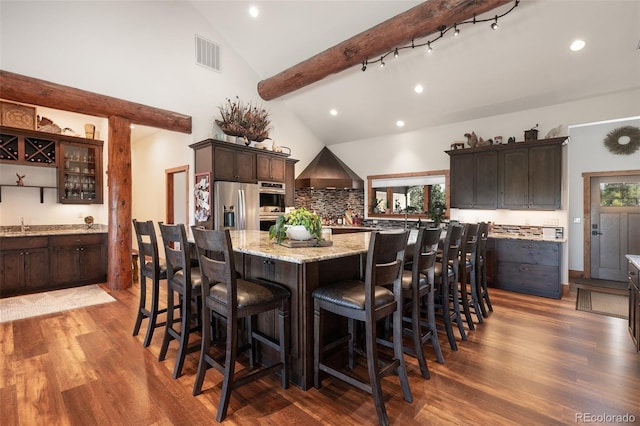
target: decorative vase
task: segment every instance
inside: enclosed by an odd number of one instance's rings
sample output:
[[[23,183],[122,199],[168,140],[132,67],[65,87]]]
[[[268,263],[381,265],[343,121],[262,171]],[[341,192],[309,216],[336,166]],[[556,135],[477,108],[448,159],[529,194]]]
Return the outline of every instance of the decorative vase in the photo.
[[[287,238],[294,240],[303,241],[311,239],[311,234],[304,225],[293,225],[291,226],[287,226],[286,232]]]

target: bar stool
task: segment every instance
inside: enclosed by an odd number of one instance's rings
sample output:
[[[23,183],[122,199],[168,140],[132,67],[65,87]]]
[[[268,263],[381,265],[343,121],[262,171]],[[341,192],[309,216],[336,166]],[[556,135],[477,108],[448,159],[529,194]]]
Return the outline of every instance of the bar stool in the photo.
[[[282,389],[288,388],[289,382],[289,353],[290,319],[289,315],[290,295],[289,291],[283,287],[269,282],[252,282],[237,278],[230,234],[228,230],[205,230],[192,227],[202,276],[202,314],[203,320],[202,343],[197,374],[193,391],[194,396],[200,394],[207,369],[211,366],[222,372],[224,376],[216,419],[219,423],[226,417],[231,391],[243,385],[275,372],[280,372]],[[238,319],[249,318],[251,326],[248,332],[251,365],[256,357],[256,341],[278,351],[280,356],[279,362],[252,371],[236,378],[235,367],[238,349]],[[226,348],[224,362],[219,362],[210,354],[211,340],[211,321],[212,313],[226,318]],[[278,310],[278,341],[257,330],[255,321],[258,314],[273,310]]]
[[[366,262],[364,281],[354,280],[332,283],[314,290],[312,294],[314,301],[314,382],[316,389],[321,387],[321,372],[327,373],[373,395],[377,415],[380,423],[384,425],[388,425],[388,418],[384,404],[380,379],[384,376],[393,372],[398,373],[405,402],[413,402],[407,376],[403,354],[402,341],[402,301],[401,288],[404,257],[408,235],[408,231],[396,232],[371,232]],[[349,348],[349,370],[354,368],[354,321],[364,322],[366,355],[369,378],[368,382],[345,370],[325,363],[323,358],[326,350],[335,348],[346,342]],[[322,341],[322,331],[323,310],[348,318],[349,335],[326,344]],[[386,364],[380,361],[378,354],[377,322],[393,314],[393,359]],[[384,286],[393,285],[393,292]]]
[[[148,347],[152,339],[155,328],[165,326],[166,322],[157,323],[157,319],[158,315],[167,312],[166,308],[159,309],[158,305],[159,293],[159,281],[167,278],[166,264],[163,260],[159,259],[157,240],[154,226],[152,221],[139,222],[134,218],[133,223],[138,245],[138,252],[140,265],[139,269],[140,273],[140,298],[138,311],[133,331],[133,336],[136,336],[139,332],[141,325],[143,319],[148,318],[149,322],[145,338],[143,342],[143,347]],[[147,278],[151,279],[151,305],[148,309],[146,306],[147,290]]]
[[[172,378],[178,378],[181,374],[186,354],[199,349],[199,344],[189,347],[189,334],[199,331],[200,318],[201,282],[200,268],[191,266],[191,248],[187,238],[184,224],[167,225],[159,223],[160,232],[163,240],[166,260],[167,280],[167,317],[164,337],[158,358],[160,362],[165,359],[170,341],[175,339],[179,342],[179,346]],[[175,293],[179,294],[180,304],[180,318],[174,318],[174,309]],[[192,328],[191,323],[193,319],[192,311],[192,305],[196,306],[195,317],[196,323]],[[180,330],[173,329],[175,322],[180,323]]]
[[[487,257],[486,250],[489,226],[485,221],[480,223],[479,231],[477,256],[476,267],[478,271],[476,274],[478,282],[478,287],[477,285],[479,305],[483,316],[488,317],[487,309],[485,306],[485,301],[490,312],[494,312],[489,295],[487,281],[487,274],[486,267]]]
[[[468,223],[464,225],[459,260],[459,284],[458,288],[460,300],[467,324],[470,330],[475,330],[471,312],[472,308],[478,319],[478,323],[483,323],[483,318],[478,301],[476,266],[477,256],[478,236],[479,224]]]
[[[437,249],[441,233],[440,229],[433,228],[429,229],[419,228],[415,244],[407,249],[412,251],[411,256],[406,256],[402,279],[402,295],[404,303],[403,310],[403,333],[412,337],[413,347],[403,345],[403,352],[414,357],[418,360],[421,374],[425,379],[431,378],[424,353],[423,346],[426,342],[430,341],[435,353],[438,363],[444,363],[443,357],[438,338],[435,318],[434,297],[434,273]],[[392,347],[392,342],[382,340],[381,344]],[[426,315],[426,320],[422,315]]]
[[[467,338],[462,321],[459,299],[457,294],[457,290],[459,262],[459,251],[461,243],[462,225],[456,224],[449,224],[445,238],[441,245],[442,259],[436,263],[434,272],[436,289],[434,293],[435,297],[435,307],[436,315],[441,317],[443,321],[445,330],[452,350],[457,351],[457,344],[453,332],[453,323],[456,322],[462,340],[467,340]]]

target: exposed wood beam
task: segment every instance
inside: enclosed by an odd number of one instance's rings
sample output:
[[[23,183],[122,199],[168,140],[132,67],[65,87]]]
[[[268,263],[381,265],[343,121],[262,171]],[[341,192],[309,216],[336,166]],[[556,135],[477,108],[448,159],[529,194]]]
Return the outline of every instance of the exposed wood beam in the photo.
[[[127,118],[131,123],[190,134],[192,130],[192,124],[190,116],[123,100],[79,89],[0,70],[0,97],[4,99],[67,111],[108,118],[114,115]]]
[[[464,21],[513,1],[514,0],[429,0],[412,8],[318,54],[271,77],[258,83],[258,92],[264,100],[272,100],[318,81],[328,76],[345,70],[367,59],[375,59],[396,47],[408,44],[413,40],[418,40],[436,32],[441,25],[448,26]]]

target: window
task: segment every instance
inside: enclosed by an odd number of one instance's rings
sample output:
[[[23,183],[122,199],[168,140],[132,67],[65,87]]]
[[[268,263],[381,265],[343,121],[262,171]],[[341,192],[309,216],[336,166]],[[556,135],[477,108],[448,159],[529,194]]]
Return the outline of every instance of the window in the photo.
[[[428,218],[427,212],[437,208],[441,209],[448,205],[449,171],[445,170],[413,173],[368,176],[368,195],[369,207],[367,212],[369,217],[389,218],[395,215],[404,217],[421,218]]]
[[[640,184],[636,183],[600,183],[600,205],[604,207],[631,207],[640,206]]]

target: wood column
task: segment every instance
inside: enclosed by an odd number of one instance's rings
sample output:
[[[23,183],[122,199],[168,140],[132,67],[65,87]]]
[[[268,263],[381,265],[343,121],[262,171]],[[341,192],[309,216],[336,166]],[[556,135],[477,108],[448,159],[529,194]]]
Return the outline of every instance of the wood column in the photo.
[[[108,188],[108,214],[109,218],[108,229],[108,285],[110,290],[118,290],[128,288],[132,286],[132,176],[131,163],[130,120],[117,116],[109,116],[109,125],[108,168],[107,172]]]

